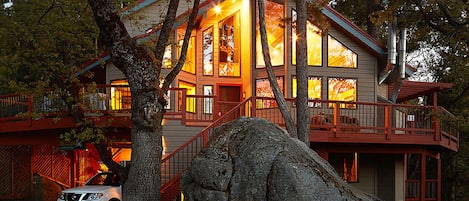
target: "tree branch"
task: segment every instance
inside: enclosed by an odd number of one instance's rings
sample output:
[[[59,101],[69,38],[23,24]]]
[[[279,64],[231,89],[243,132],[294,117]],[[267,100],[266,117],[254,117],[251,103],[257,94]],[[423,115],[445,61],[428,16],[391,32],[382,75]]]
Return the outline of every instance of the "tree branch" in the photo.
[[[185,62],[189,40],[191,36],[192,31],[195,25],[195,21],[198,14],[200,0],[194,0],[193,7],[192,11],[189,17],[188,24],[188,25],[185,32],[183,44],[180,57],[177,64],[170,72],[165,78],[162,89],[165,94],[168,90],[170,85],[174,80],[177,75],[181,70]]]

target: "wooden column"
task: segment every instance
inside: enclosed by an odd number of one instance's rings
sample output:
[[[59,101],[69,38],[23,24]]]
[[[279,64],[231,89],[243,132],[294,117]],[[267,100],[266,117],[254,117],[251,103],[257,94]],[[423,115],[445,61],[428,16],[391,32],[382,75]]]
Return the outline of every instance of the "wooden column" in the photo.
[[[425,187],[426,185],[426,155],[427,154],[423,153],[421,155],[421,167],[420,184],[420,199],[421,201],[425,201],[425,197],[426,191]]]
[[[441,156],[442,155],[438,154],[437,161],[437,201],[441,201]]]

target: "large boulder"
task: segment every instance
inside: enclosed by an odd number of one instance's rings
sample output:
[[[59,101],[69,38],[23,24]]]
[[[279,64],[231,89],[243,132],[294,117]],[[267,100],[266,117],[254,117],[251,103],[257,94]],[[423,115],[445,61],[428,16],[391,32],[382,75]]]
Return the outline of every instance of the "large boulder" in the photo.
[[[353,188],[341,180],[333,168],[317,154],[300,141],[289,137],[287,133],[280,127],[263,119],[243,117],[225,124],[215,129],[211,140],[208,145],[192,162],[188,170],[184,172],[181,181],[181,187],[186,200],[213,201],[234,200],[243,201],[258,200],[281,201],[304,201],[377,200],[373,197]]]

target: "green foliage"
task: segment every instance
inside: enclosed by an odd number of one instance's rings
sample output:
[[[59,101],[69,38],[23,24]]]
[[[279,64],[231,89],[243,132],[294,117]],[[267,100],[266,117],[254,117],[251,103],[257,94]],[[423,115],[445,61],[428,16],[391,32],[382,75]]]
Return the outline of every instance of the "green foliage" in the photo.
[[[425,62],[426,73],[432,75],[434,81],[453,83],[453,88],[439,94],[438,104],[444,107],[457,116],[459,120],[460,144],[459,153],[443,153],[443,185],[443,200],[466,200],[469,196],[469,186],[465,178],[469,177],[469,134],[469,78],[469,70],[468,66],[469,62],[469,20],[468,16],[469,4],[465,1],[440,1],[436,0],[416,1],[397,0],[393,1],[380,1],[381,9],[372,13],[368,12],[362,7],[356,7],[372,0],[363,0],[357,1],[337,0],[339,11],[347,14],[355,23],[360,24],[365,16],[372,16],[375,24],[384,28],[390,19],[397,19],[398,27],[408,27],[407,47],[409,52],[422,48],[434,51],[434,58],[426,57],[431,62]]]
[[[77,81],[73,75],[80,66],[96,54],[95,42],[98,32],[92,17],[92,13],[86,1],[62,0],[48,0],[44,1],[14,1],[13,6],[0,11],[0,19],[1,23],[0,30],[0,94],[14,92],[31,93],[31,91],[42,91],[54,88],[69,88],[72,83]]]

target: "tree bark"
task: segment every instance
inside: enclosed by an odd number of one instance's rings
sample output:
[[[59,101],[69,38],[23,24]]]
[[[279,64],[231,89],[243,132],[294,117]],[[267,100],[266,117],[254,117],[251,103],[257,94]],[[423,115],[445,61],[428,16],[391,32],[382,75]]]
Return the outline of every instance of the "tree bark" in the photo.
[[[297,19],[296,26],[297,33],[296,50],[296,67],[297,89],[296,105],[297,109],[297,126],[298,138],[302,141],[309,146],[309,126],[310,120],[309,116],[308,99],[308,80],[307,47],[306,27],[307,15],[307,6],[305,0],[296,0]]]
[[[264,57],[264,61],[266,66],[266,70],[268,75],[268,79],[271,87],[274,94],[275,99],[279,107],[279,109],[284,119],[287,131],[290,135],[290,136],[294,138],[298,138],[297,132],[292,118],[285,99],[284,95],[281,90],[277,82],[275,74],[272,68],[269,49],[267,42],[267,37],[265,25],[265,11],[264,0],[258,0],[259,20],[260,34],[261,38],[262,52]]]
[[[139,45],[131,38],[122,22],[112,0],[88,0],[94,14],[95,20],[100,30],[100,41],[110,53],[111,60],[116,67],[122,71],[128,80],[132,98],[132,127],[131,132],[132,150],[131,157],[132,161],[127,180],[123,187],[123,200],[130,201],[139,201],[160,200],[162,145],[162,124],[165,102],[163,96],[169,85],[180,71],[185,60],[186,51],[197,13],[200,0],[194,0],[194,8],[191,13],[185,35],[182,50],[182,54],[177,65],[165,79],[163,89],[158,88],[164,50],[174,23],[179,0],[170,0],[165,20],[161,29],[154,55]],[[157,59],[154,64],[151,56]]]

